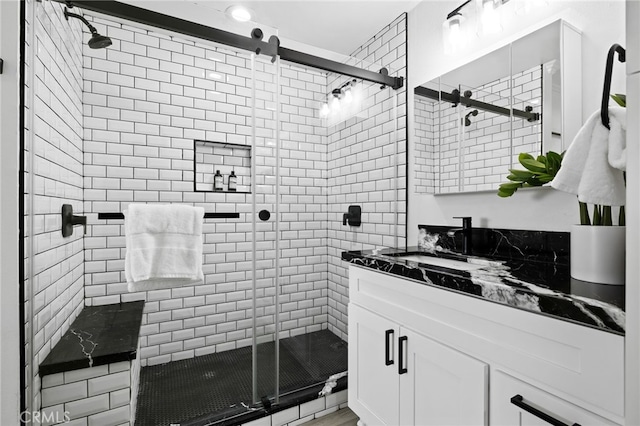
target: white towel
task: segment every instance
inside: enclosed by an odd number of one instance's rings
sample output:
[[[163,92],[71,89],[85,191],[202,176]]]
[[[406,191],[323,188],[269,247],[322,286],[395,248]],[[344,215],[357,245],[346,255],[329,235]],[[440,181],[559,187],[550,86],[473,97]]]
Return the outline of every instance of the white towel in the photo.
[[[203,282],[202,259],[202,223],[204,215],[204,208],[177,204],[166,205],[150,204],[131,204],[125,212],[125,230],[126,242],[125,273],[129,292],[151,290],[199,282]]]
[[[560,170],[551,183],[552,188],[578,195],[578,200],[585,203],[615,206],[625,205],[625,185],[622,171],[626,169],[626,109],[618,107],[609,108],[610,130],[601,123],[600,110],[591,115],[580,130],[566,152]]]

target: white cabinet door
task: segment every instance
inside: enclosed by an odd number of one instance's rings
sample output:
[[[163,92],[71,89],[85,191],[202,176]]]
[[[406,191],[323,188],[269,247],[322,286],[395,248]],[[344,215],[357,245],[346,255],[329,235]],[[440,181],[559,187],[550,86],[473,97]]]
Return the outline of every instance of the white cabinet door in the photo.
[[[583,409],[560,398],[517,379],[501,371],[494,371],[491,378],[491,401],[490,410],[491,414],[490,425],[495,426],[528,426],[571,425],[578,424],[582,426],[593,426],[616,425],[615,423]]]
[[[399,336],[399,328],[396,323],[350,303],[348,312],[349,318],[349,337],[348,366],[349,375],[348,398],[348,405],[360,418],[366,426],[383,425],[396,426],[399,421],[399,380],[397,364],[397,340]]]
[[[401,425],[439,426],[450,425],[460,426],[467,425],[479,426],[487,425],[488,391],[488,365],[464,354],[407,329],[401,328],[401,342],[399,358],[400,367],[406,367],[406,373],[400,374],[400,405]]]

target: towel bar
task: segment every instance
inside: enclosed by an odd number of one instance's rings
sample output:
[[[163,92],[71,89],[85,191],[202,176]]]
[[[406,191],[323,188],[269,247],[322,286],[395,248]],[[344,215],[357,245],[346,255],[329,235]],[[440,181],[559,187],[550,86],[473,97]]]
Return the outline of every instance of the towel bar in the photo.
[[[232,212],[224,213],[226,212],[216,213],[212,213],[214,212],[208,213],[203,214],[205,219],[230,219],[239,218],[240,214],[237,212]],[[124,213],[113,213],[98,213],[98,219],[101,220],[120,219],[124,219]]]

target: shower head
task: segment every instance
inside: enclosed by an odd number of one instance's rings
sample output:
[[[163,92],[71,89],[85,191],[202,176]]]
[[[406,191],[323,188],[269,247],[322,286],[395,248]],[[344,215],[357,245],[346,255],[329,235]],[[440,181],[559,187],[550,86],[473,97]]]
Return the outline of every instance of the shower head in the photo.
[[[109,37],[100,35],[94,27],[82,16],[68,11],[68,10],[65,6],[64,13],[66,20],[72,17],[79,19],[88,27],[92,35],[91,39],[88,42],[89,47],[93,49],[105,48],[111,45],[113,43]]]
[[[92,33],[92,37],[91,38],[88,42],[89,47],[93,49],[96,49],[105,48],[113,44],[110,38],[106,36],[102,36],[96,32]]]
[[[472,111],[471,111],[465,115],[464,122],[465,126],[470,126],[471,124],[471,122],[469,118],[470,115],[474,116],[474,117],[478,115],[478,110],[476,109]]]

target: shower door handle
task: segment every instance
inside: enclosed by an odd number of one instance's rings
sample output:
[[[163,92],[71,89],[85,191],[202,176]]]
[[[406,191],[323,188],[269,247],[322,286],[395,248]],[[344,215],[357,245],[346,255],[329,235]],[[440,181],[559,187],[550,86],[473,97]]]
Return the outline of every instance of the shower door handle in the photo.
[[[265,209],[262,209],[258,214],[260,220],[265,221],[269,220],[269,219],[271,215],[269,211]]]
[[[390,341],[393,341],[393,337],[394,331],[393,329],[389,329],[385,331],[385,365],[389,366],[394,364],[394,360],[391,357],[391,352]]]

